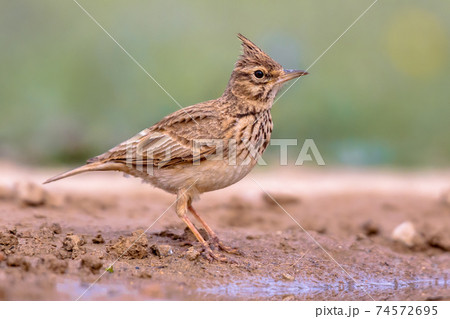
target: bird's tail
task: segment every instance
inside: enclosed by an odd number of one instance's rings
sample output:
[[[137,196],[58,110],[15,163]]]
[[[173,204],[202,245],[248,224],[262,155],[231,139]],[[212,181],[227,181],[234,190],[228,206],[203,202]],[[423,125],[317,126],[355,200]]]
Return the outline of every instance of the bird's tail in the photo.
[[[50,183],[58,180],[82,173],[92,171],[101,171],[118,170],[118,165],[113,163],[112,163],[93,162],[95,163],[90,163],[69,171],[55,176],[45,181],[44,184]]]

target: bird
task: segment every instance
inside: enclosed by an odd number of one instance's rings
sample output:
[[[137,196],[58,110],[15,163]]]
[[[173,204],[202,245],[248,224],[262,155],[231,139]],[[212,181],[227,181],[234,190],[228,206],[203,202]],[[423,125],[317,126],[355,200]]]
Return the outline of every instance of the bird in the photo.
[[[200,194],[225,188],[241,180],[251,171],[269,144],[273,127],[271,112],[274,99],[285,82],[309,74],[305,71],[285,69],[277,62],[242,34],[238,33],[242,48],[242,53],[235,64],[224,93],[218,98],[182,108],[165,117],[155,124],[102,154],[88,160],[85,165],[48,179],[45,184],[85,172],[98,171],[117,171],[139,178],[156,187],[176,195],[175,211],[178,216],[193,233],[202,246],[202,253],[206,259],[226,262],[229,259],[218,251],[239,255],[239,250],[223,243],[217,235],[193,207],[193,201],[198,199]],[[206,240],[188,216],[189,212],[202,225],[208,236]]]

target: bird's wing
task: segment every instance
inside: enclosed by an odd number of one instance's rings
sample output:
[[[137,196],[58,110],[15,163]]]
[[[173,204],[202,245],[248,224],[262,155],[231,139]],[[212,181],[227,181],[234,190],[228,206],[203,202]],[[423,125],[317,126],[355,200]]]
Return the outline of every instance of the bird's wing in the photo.
[[[191,163],[196,160],[203,160],[209,154],[214,154],[216,149],[215,145],[199,144],[195,145],[195,141],[191,140],[166,132],[151,131],[150,129],[146,129],[134,137],[122,143],[105,153],[90,160],[89,163],[96,162],[110,162],[121,163],[134,166],[145,166],[149,165],[161,168],[184,163]]]
[[[195,114],[183,114],[180,110],[153,126],[142,131],[128,140],[120,144],[103,154],[89,160],[88,163],[98,162],[121,163],[134,166],[143,166],[152,165],[161,168],[186,163],[190,163],[203,160],[206,156],[216,153],[217,143],[209,141],[221,138],[221,133],[218,129],[221,120],[215,115],[205,116],[204,111],[200,117]]]

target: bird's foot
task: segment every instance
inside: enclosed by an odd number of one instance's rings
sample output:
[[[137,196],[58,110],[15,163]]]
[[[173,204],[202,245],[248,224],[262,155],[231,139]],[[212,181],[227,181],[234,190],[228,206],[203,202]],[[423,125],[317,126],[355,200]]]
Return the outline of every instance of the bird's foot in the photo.
[[[242,256],[243,254],[241,251],[236,248],[231,247],[224,244],[216,237],[212,238],[211,238],[209,242],[215,249],[219,249],[227,253],[231,254],[240,255]]]
[[[204,248],[204,252],[203,254],[205,258],[209,261],[214,261],[225,262],[229,262],[229,259],[226,257],[222,255],[220,255],[214,252],[210,247],[206,246]]]

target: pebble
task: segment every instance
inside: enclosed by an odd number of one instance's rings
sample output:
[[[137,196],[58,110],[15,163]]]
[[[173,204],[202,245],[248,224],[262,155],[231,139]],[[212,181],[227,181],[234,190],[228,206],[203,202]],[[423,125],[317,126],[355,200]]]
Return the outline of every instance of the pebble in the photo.
[[[294,276],[291,275],[287,273],[283,273],[282,275],[283,279],[289,281],[293,281],[295,280]]]
[[[397,226],[393,231],[391,236],[393,240],[400,242],[409,247],[411,247],[414,245],[414,241],[417,234],[417,233],[414,226],[412,222],[408,221],[406,221]]]
[[[283,296],[282,301],[295,301],[295,296],[293,295],[285,295],[287,296]]]
[[[166,257],[172,255],[173,253],[172,247],[169,245],[159,245],[155,244],[150,247],[151,251],[156,255],[160,257]]]
[[[187,259],[191,261],[195,260],[199,257],[200,253],[200,252],[193,247],[190,247],[187,251],[185,255],[186,255]]]
[[[15,187],[16,193],[16,197],[19,202],[25,205],[32,206],[38,206],[44,204],[46,195],[43,188],[33,183],[29,182],[18,182]]]

